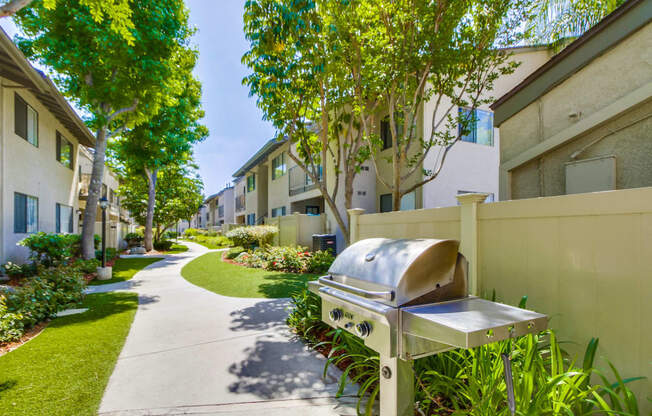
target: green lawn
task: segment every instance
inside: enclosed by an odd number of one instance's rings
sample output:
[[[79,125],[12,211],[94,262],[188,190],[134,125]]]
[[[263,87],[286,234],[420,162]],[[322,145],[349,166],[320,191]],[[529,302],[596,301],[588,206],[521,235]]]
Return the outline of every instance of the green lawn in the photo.
[[[79,416],[84,415],[96,415],[102,396],[125,340],[138,305],[137,295],[132,293],[106,293],[87,296],[83,306],[90,309],[85,313],[54,319],[41,334],[24,345],[0,358],[0,414],[4,416],[17,415]]]
[[[113,279],[101,281],[99,280],[94,280],[89,283],[89,285],[99,285],[119,282],[129,280],[139,271],[150,264],[152,264],[163,259],[159,257],[160,258],[117,258],[113,267]]]
[[[182,276],[191,283],[216,293],[227,296],[236,297],[263,298],[284,298],[303,289],[308,281],[316,279],[318,275],[308,274],[299,274],[269,271],[230,264],[221,260],[222,252],[217,253],[208,253],[192,261],[182,269]]]
[[[225,239],[221,237],[196,236],[194,240],[187,240],[187,241],[196,243],[201,245],[209,249],[220,249],[229,247],[230,241]]]

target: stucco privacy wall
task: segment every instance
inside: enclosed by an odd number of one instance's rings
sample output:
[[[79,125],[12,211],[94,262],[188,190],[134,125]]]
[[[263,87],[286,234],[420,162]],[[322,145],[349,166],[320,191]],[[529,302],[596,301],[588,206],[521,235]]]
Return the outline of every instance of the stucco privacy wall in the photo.
[[[479,294],[490,294],[495,288],[499,301],[515,305],[523,295],[528,295],[528,307],[552,316],[550,326],[558,331],[560,338],[573,342],[565,345],[565,350],[581,356],[591,337],[600,337],[598,368],[610,373],[604,357],[612,361],[623,377],[646,376],[648,380],[638,381],[631,386],[638,396],[643,415],[652,411],[652,404],[647,399],[652,393],[652,255],[652,187],[626,190],[499,202],[477,205],[477,241]],[[459,229],[469,229],[468,218],[461,214],[463,206],[358,216],[359,239],[373,237],[408,238],[461,238],[463,246],[472,246]]]
[[[648,93],[648,103],[640,102],[640,92],[652,89],[652,24],[648,24],[636,32],[505,121],[500,125],[501,143],[501,168],[503,177],[501,185],[501,199],[556,195],[563,194],[565,189],[564,163],[570,161],[570,154],[604,135],[609,135],[580,155],[579,159],[605,155],[616,155],[617,187],[640,186],[652,186],[652,179],[649,161],[650,141],[650,118],[635,122],[650,112],[651,106]],[[527,157],[533,151],[547,143],[552,143],[541,156]],[[624,108],[614,114],[607,111],[621,101]],[[511,173],[511,185],[506,173]]]
[[[2,242],[0,256],[0,262],[10,261],[22,261],[28,256],[28,250],[15,244],[28,235],[14,233],[14,193],[17,192],[38,197],[38,231],[55,232],[56,220],[56,202],[73,207],[73,213],[78,210],[78,173],[76,168],[71,169],[56,161],[56,130],[74,145],[74,156],[73,167],[75,167],[79,156],[79,146],[75,137],[25,88],[7,88],[6,85],[16,85],[11,81],[0,78],[4,86],[0,86],[0,145],[2,152],[0,179],[2,193],[1,220],[1,234]],[[34,146],[14,133],[14,96],[16,92],[31,106],[38,112],[38,147]],[[73,215],[73,230],[77,229],[77,215]]]
[[[325,230],[326,215],[322,214],[318,216],[314,215],[296,214],[270,218],[267,220],[267,224],[277,226],[279,231],[274,240],[274,244],[280,246],[299,246],[312,248],[312,234],[323,234]]]

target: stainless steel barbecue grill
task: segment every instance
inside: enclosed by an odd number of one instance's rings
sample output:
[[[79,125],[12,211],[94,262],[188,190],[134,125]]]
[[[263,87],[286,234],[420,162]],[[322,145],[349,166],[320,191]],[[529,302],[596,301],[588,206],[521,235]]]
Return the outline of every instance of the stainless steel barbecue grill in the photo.
[[[547,319],[545,315],[469,296],[467,285],[467,261],[458,251],[460,242],[452,240],[418,239],[410,240],[396,240],[375,238],[359,241],[346,249],[336,258],[327,275],[310,284],[310,289],[322,298],[322,320],[333,327],[341,328],[363,339],[366,345],[380,354],[380,416],[414,415],[414,378],[411,360],[457,348],[471,348],[521,335],[540,332],[547,327]]]

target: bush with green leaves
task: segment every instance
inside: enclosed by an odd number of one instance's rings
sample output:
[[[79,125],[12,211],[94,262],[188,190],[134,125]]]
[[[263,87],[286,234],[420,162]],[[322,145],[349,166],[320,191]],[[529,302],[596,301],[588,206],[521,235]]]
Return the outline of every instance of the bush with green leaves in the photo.
[[[169,251],[174,243],[170,240],[158,240],[160,241],[155,241],[153,244],[155,250],[160,251]]]
[[[229,247],[233,246],[233,242],[228,238],[220,235],[214,236],[199,235],[190,238],[192,241],[203,244],[212,249],[222,248]]]
[[[57,312],[77,306],[83,300],[83,290],[85,286],[81,273],[77,268],[63,265],[52,267],[39,266],[37,275],[27,281],[23,285],[13,289],[0,291],[3,305],[0,309],[1,320],[0,327],[0,339],[19,339],[24,330],[28,329],[46,319],[53,317]]]
[[[23,317],[20,313],[9,312],[6,305],[6,298],[4,294],[0,292],[0,343],[4,343],[14,341],[20,339],[24,332],[24,326],[22,321]]]
[[[23,278],[35,276],[37,267],[35,263],[32,262],[23,264],[19,264],[11,262],[7,262],[6,264],[2,265],[2,269],[5,274],[10,277],[15,278]]]
[[[194,228],[189,228],[184,231],[184,235],[187,236],[192,236],[205,235],[206,232],[203,230],[198,229]]]
[[[266,245],[271,244],[274,237],[278,232],[278,227],[267,225],[260,225],[256,226],[245,226],[236,228],[228,232],[225,236],[232,240],[234,245],[252,249],[255,246],[262,247]]]
[[[305,248],[297,246],[270,246],[260,247],[246,252],[239,251],[234,260],[249,267],[262,268],[267,270],[282,271],[296,273],[321,273],[327,271],[334,259],[330,253],[326,251],[319,251],[312,253]]]
[[[175,239],[178,237],[178,233],[174,231],[167,231],[163,234],[163,238],[166,239]]]
[[[95,273],[97,268],[101,265],[100,260],[96,259],[92,259],[86,260],[80,258],[73,263],[73,267],[75,267],[81,271],[82,273],[87,274]]]
[[[130,232],[125,235],[124,239],[130,247],[137,246],[143,243],[144,237],[142,233],[136,232]]]
[[[502,354],[508,354],[511,359],[516,401],[516,413],[522,416],[612,414],[631,416],[640,416],[636,398],[628,385],[641,377],[622,378],[614,366],[607,361],[615,380],[610,379],[595,367],[595,358],[599,342],[595,338],[589,343],[580,366],[563,351],[553,329],[542,333],[499,342],[468,350],[457,349],[414,361],[416,405],[420,414],[435,415],[508,416]],[[307,290],[292,297],[293,308],[286,321],[295,332],[312,346],[330,348],[325,370],[330,365],[345,367],[337,394],[341,394],[347,383],[358,384],[358,411],[370,415],[379,393],[379,358],[377,353],[365,346],[362,340],[341,329],[333,329],[321,321],[321,299]],[[366,409],[360,408],[366,399]],[[520,306],[525,307],[525,299]]]
[[[246,251],[244,248],[240,247],[234,247],[230,249],[229,249],[225,255],[227,259],[234,259],[238,257],[241,254]]]
[[[73,248],[76,241],[75,235],[71,235],[51,233],[39,232],[30,235],[19,242],[18,245],[25,246],[30,250],[30,260],[40,263],[46,266],[51,266],[60,264],[68,260],[73,256],[74,252]]]

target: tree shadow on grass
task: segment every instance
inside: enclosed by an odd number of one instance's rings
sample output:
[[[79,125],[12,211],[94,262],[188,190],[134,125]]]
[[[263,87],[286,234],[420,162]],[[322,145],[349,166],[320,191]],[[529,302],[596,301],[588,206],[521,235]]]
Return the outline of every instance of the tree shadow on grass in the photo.
[[[3,394],[3,392],[7,391],[13,388],[17,385],[17,381],[15,380],[0,381],[0,399],[2,398]]]
[[[89,309],[88,311],[81,313],[62,317],[54,319],[45,330],[50,330],[59,327],[82,324],[95,321],[101,320],[111,315],[118,314],[137,309],[138,305],[136,294],[127,292],[110,292],[106,293],[100,293],[88,295],[80,307]]]
[[[307,282],[317,279],[318,275],[309,274],[279,273],[269,274],[263,277],[266,282],[259,285],[259,292],[268,298],[288,298],[295,294],[297,294],[307,288]]]

